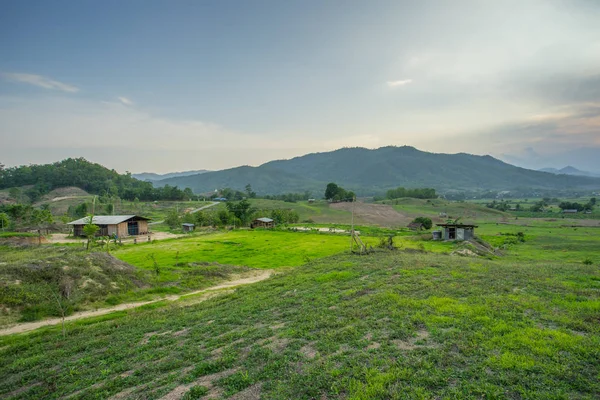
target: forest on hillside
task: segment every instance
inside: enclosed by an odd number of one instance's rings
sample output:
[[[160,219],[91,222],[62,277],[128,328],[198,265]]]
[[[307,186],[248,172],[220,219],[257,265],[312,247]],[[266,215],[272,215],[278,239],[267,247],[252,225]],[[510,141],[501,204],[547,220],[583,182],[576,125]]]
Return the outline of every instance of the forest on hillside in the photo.
[[[110,170],[99,164],[90,162],[82,158],[69,158],[64,160],[50,164],[20,166],[16,167],[5,168],[0,164],[0,189],[27,186],[31,186],[24,193],[34,202],[45,194],[56,188],[71,186],[78,187],[92,194],[116,196],[126,200],[140,200],[144,201],[165,200],[181,200],[193,197],[191,189],[182,190],[175,186],[166,185],[160,188],[155,188],[151,183],[141,181],[132,177],[130,173],[120,174],[114,170]]]

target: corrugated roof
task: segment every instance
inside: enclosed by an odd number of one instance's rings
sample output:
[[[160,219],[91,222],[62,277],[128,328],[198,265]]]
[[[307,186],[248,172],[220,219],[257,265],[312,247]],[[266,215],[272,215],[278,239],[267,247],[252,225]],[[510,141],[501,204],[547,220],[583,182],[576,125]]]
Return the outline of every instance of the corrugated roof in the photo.
[[[260,218],[257,218],[258,221],[267,222],[265,223],[272,222],[273,222],[273,219],[268,218],[264,217]]]
[[[142,217],[134,215],[115,215],[113,216],[94,216],[92,222],[93,224],[100,225],[109,225],[118,224],[128,220],[134,217],[137,217],[145,220],[149,220],[149,218]],[[89,220],[89,217],[85,217],[68,223],[70,225],[78,225],[87,224]]]
[[[184,223],[181,225],[186,226],[190,226],[192,227],[196,225],[192,223]]]

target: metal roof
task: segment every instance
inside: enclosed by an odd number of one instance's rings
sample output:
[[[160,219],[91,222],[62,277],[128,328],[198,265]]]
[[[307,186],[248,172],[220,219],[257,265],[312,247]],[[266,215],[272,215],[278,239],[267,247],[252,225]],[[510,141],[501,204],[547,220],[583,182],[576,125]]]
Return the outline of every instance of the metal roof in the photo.
[[[142,217],[134,215],[116,215],[112,216],[93,216],[92,223],[98,225],[112,225],[121,223],[135,217],[145,220],[149,220],[149,218]],[[85,217],[68,223],[70,225],[86,225],[89,221],[89,217]]]
[[[196,225],[192,223],[183,223],[182,226],[189,226],[193,227]]]
[[[255,219],[262,222],[264,222],[268,223],[269,222],[273,222],[273,219],[268,218],[264,217],[260,218]]]
[[[435,224],[438,226],[443,227],[447,227],[466,228],[475,228],[479,227],[477,225],[467,224],[462,224],[458,223],[456,224],[448,223],[446,224]]]

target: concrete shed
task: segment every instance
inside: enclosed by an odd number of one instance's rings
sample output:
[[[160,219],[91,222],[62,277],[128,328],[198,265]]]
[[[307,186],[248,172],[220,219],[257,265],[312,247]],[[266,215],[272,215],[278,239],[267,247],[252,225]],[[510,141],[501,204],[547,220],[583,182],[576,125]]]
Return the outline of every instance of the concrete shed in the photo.
[[[474,236],[474,228],[479,227],[475,225],[463,224],[438,224],[436,225],[442,228],[441,232],[441,236],[438,240],[471,240]],[[434,238],[435,241],[435,235]]]
[[[94,216],[92,222],[100,228],[97,233],[97,236],[114,236],[121,237],[143,235],[148,234],[148,224],[149,218],[133,215],[117,215],[115,216]],[[72,225],[74,230],[74,236],[83,236],[83,228],[89,221],[89,217],[85,217],[68,223],[68,225]]]

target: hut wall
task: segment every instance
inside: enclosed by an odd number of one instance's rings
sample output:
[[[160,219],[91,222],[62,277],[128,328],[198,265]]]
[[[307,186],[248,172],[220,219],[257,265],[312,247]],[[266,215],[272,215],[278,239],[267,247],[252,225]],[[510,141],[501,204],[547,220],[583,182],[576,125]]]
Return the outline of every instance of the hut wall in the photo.
[[[127,222],[123,222],[117,225],[116,224],[117,229],[117,233],[118,237],[123,237],[128,236],[128,231]]]
[[[108,225],[108,235],[110,236],[114,236],[116,233],[118,236],[117,229],[117,225],[113,225]]]
[[[139,220],[138,223],[138,231],[140,234],[144,234],[148,232],[148,222],[145,220]]]

